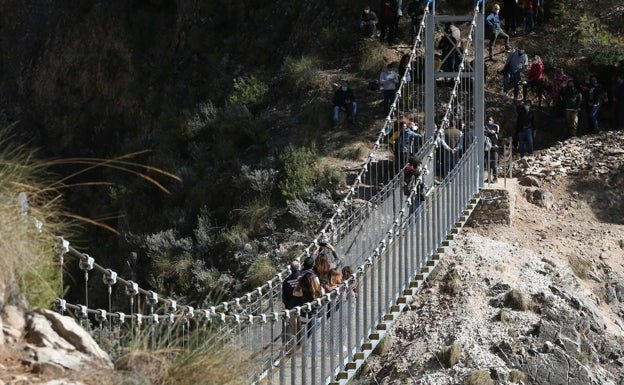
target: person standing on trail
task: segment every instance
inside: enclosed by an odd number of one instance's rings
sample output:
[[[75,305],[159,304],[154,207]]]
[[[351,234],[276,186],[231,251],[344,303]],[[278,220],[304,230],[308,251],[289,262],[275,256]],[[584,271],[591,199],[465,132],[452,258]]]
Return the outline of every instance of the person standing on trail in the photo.
[[[603,88],[600,84],[598,80],[596,75],[592,75],[590,78],[588,94],[587,108],[589,123],[589,131],[598,131],[599,129],[598,115],[599,111],[604,99],[603,94]]]
[[[516,30],[516,18],[515,14],[518,0],[503,0],[503,6],[502,10],[505,28],[509,34],[515,34]]]
[[[486,24],[489,30],[490,35],[489,48],[489,61],[495,61],[493,54],[493,48],[499,36],[504,39],[506,51],[510,50],[509,41],[509,35],[504,32],[501,27],[499,17],[500,7],[497,3],[492,7],[492,11],[486,18]]]
[[[387,33],[387,43],[393,45],[396,33],[395,28],[396,19],[398,15],[398,7],[397,0],[381,0],[379,16],[380,20],[379,26],[380,34],[380,42],[383,43]]]
[[[524,20],[524,34],[528,36],[534,34],[534,4],[533,0],[523,0]]]
[[[390,108],[395,99],[398,86],[400,79],[399,74],[394,71],[394,64],[390,62],[387,66],[386,70],[381,72],[379,81],[383,91],[384,103],[383,101],[384,111],[384,115],[388,115],[390,111]]]
[[[570,137],[574,137],[577,136],[578,126],[578,115],[582,105],[582,95],[578,88],[576,88],[573,80],[569,79],[566,87],[562,91],[562,96],[564,107],[566,111],[566,119],[568,130]]]
[[[499,142],[499,136],[500,126],[494,122],[493,116],[488,116],[484,129],[484,134],[489,140],[489,146],[486,139],[484,151],[485,151],[485,169],[488,175],[487,183],[497,183],[498,178]]]
[[[531,109],[531,102],[527,100],[523,105],[517,105],[517,129],[520,155],[523,158],[526,152],[529,156],[533,156],[533,146],[535,131],[534,117],[533,112]]]
[[[543,78],[544,70],[544,66],[540,58],[537,54],[534,58],[533,64],[531,65],[529,73],[527,77],[527,82],[523,84],[523,100],[527,100],[527,94],[529,89],[534,89],[538,99],[538,106],[541,107],[542,100],[544,91],[544,82]]]
[[[523,70],[527,68],[528,64],[528,58],[525,51],[520,47],[510,53],[508,57],[505,65],[508,69],[508,73],[503,80],[503,92],[506,96],[509,88],[509,82],[511,81],[513,85],[514,95],[514,101],[518,101],[520,77]]]

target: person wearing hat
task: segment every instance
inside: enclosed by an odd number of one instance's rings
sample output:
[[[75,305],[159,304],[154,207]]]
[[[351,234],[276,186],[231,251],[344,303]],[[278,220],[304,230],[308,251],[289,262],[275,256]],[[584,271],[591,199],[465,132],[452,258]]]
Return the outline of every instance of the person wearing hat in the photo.
[[[338,125],[339,119],[339,113],[342,111],[347,112],[350,123],[355,125],[357,112],[357,104],[355,100],[353,92],[350,88],[347,80],[341,79],[339,83],[339,88],[335,91],[333,101],[333,111],[332,122],[334,127]]]

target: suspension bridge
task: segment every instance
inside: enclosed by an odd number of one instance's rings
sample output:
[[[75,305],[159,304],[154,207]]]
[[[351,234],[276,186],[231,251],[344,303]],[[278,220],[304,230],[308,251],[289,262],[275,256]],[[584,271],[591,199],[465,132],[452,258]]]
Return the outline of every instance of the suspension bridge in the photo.
[[[483,60],[484,32],[483,1],[477,1],[472,13],[461,16],[436,14],[435,1],[429,0],[416,27],[408,64],[402,74],[395,98],[383,123],[371,152],[363,163],[344,197],[316,237],[299,256],[300,260],[314,255],[320,242],[331,242],[343,264],[353,267],[353,275],[336,289],[311,302],[292,309],[285,309],[282,300],[282,283],[289,273],[287,268],[261,286],[244,295],[205,309],[194,308],[140,287],[135,283],[96,263],[92,257],[73,248],[67,240],[59,238],[58,253],[62,267],[66,257],[79,258],[79,268],[84,272],[85,298],[83,303],[73,304],[60,297],[56,301],[56,311],[73,316],[100,335],[99,342],[112,350],[128,345],[145,333],[150,336],[148,344],[153,347],[173,344],[184,347],[192,343],[189,335],[192,330],[211,328],[214,346],[235,346],[249,356],[249,384],[344,384],[352,378],[444,255],[477,203],[479,190],[483,187],[484,64]],[[403,167],[405,163],[396,147],[402,133],[398,121],[410,120],[423,131],[424,138],[412,155],[423,163],[423,172],[411,190],[404,192]],[[452,22],[461,27],[464,37],[436,61],[436,27]],[[108,291],[108,309],[89,308],[89,291],[97,282]],[[444,131],[453,127],[463,129],[461,143],[452,150],[444,145]],[[292,326],[297,319],[303,323],[298,332]],[[394,162],[381,161],[394,157]],[[449,66],[453,55],[457,60]]]

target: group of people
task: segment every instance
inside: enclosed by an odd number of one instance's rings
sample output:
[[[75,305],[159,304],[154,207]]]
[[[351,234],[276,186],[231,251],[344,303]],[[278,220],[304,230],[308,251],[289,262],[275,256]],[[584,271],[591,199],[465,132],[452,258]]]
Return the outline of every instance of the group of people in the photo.
[[[334,248],[330,243],[320,242],[316,257],[305,257],[302,267],[297,260],[291,262],[290,267],[291,274],[285,279],[282,285],[282,298],[285,309],[291,310],[313,301],[334,290],[352,277],[353,272],[350,266],[339,267],[338,257]],[[290,334],[295,337],[297,345],[301,345],[303,337],[302,331],[302,325],[307,325],[307,336],[310,337],[315,325],[321,315],[318,308],[302,308],[299,315],[295,312],[291,313],[289,321]],[[347,299],[347,295],[343,295],[328,304],[327,316],[329,317],[332,310],[338,310],[341,301]],[[351,284],[351,294],[353,298],[357,296],[356,284]]]
[[[371,5],[365,5],[359,20],[360,29],[367,38],[375,38],[379,30],[379,39],[382,43],[385,41],[389,44],[394,44],[399,36],[399,25],[401,19],[405,13],[411,18],[411,41],[413,41],[416,35],[418,27],[422,18],[427,1],[425,0],[413,0],[404,8],[402,0],[380,0],[379,6],[377,12],[371,9]]]

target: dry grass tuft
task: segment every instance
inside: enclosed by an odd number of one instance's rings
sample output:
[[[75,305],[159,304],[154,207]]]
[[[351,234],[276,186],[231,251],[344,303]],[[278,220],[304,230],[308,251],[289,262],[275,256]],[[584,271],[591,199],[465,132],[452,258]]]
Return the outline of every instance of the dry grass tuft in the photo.
[[[37,167],[38,163],[32,160],[32,153],[22,147],[11,145],[5,137],[4,133],[0,132],[0,210],[0,282],[5,286],[3,302],[22,293],[30,304],[37,307],[49,307],[60,290],[60,268],[55,266],[54,255],[55,235],[66,229],[60,225],[61,210],[58,204],[59,194],[47,188],[50,177]]]
[[[439,356],[440,360],[444,367],[449,368],[453,367],[459,360],[461,356],[461,348],[459,344],[455,344],[448,346],[443,346],[440,352]]]
[[[568,260],[571,268],[576,276],[582,279],[586,279],[588,275],[590,268],[590,263],[582,257],[576,256],[569,256]]]
[[[152,184],[164,192],[169,192],[160,182],[156,180],[156,176],[180,180],[175,176],[160,169],[129,161],[144,152],[127,154],[111,159],[77,158],[42,161],[36,159],[32,150],[11,143],[12,137],[8,133],[9,129],[0,130],[0,266],[0,286],[3,286],[1,302],[23,295],[31,307],[50,307],[54,299],[62,294],[61,279],[61,270],[55,258],[55,247],[58,243],[58,234],[71,239],[69,222],[73,220],[98,226],[116,232],[113,228],[105,224],[64,211],[61,206],[62,190],[77,186],[108,185],[111,183],[94,181],[90,182],[72,183],[73,178],[96,168],[103,167],[131,174]],[[78,171],[63,177],[54,176],[48,171],[51,167],[64,165],[81,166]]]
[[[509,376],[510,382],[517,383],[524,383],[526,380],[526,374],[520,370],[512,369],[509,374]]]
[[[530,299],[527,299],[526,295],[518,290],[512,289],[506,294],[505,299],[505,306],[514,309],[512,310],[524,311],[529,310],[533,307]]]
[[[466,382],[467,385],[494,385],[494,381],[491,379],[489,371],[485,369],[477,370],[471,372],[468,376]]]
[[[459,274],[455,268],[453,267],[446,273],[443,279],[443,291],[448,294],[455,295],[459,293],[461,286],[461,282]]]

